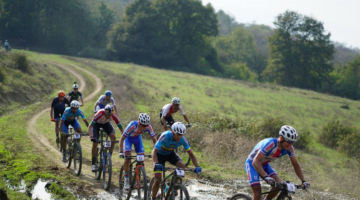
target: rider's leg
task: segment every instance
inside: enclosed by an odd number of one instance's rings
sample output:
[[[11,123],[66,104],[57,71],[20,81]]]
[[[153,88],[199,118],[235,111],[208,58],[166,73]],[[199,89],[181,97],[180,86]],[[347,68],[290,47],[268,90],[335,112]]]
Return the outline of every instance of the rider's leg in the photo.
[[[55,128],[56,138],[59,138],[59,128],[60,122],[61,121],[57,120],[55,122]],[[58,139],[57,140],[58,142]]]
[[[252,187],[253,195],[253,196],[252,200],[260,200],[261,198],[261,185],[256,185]]]
[[[129,166],[131,162],[131,159],[125,158],[124,163],[124,184],[125,182],[124,188],[127,189],[130,187],[129,184]],[[132,142],[130,138],[131,137],[126,137],[125,141],[124,142],[124,149],[125,157],[127,156],[131,156],[132,148]]]
[[[155,167],[154,168],[154,183],[152,189],[151,187],[152,192],[151,195],[152,199],[155,199],[159,189],[161,183],[162,177],[163,170],[162,172],[162,170]],[[163,165],[164,168],[165,166],[165,162],[167,162],[162,159],[164,157],[166,158],[166,156],[163,156],[161,154],[157,154],[158,160],[159,163]]]
[[[108,122],[102,125],[102,126],[104,130],[109,136],[112,141],[111,144],[111,155],[115,146],[115,139],[116,141],[115,131],[113,127],[110,122]]]
[[[109,135],[112,141],[111,144],[111,155],[113,151],[115,146],[115,142],[116,138],[115,133],[112,133]]]
[[[260,200],[261,198],[261,186],[258,172],[255,169],[252,164],[252,160],[246,160],[245,165],[245,171],[247,175],[249,184],[252,189],[253,193],[253,200]]]

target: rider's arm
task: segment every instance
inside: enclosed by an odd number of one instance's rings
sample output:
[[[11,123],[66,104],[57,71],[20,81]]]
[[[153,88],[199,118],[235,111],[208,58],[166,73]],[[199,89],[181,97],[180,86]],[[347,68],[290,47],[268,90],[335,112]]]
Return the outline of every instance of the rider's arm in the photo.
[[[158,154],[158,149],[154,148],[152,152],[152,155],[153,161],[155,164],[158,163],[157,152]]]
[[[189,125],[190,123],[188,117],[184,114],[183,116],[185,120]]]
[[[88,134],[91,139],[92,135],[93,125],[92,126],[93,122],[93,120],[88,127]]]
[[[92,110],[96,111],[96,108],[99,104],[99,102],[96,102],[94,105],[94,109]]]
[[[63,126],[64,120],[61,120],[60,123],[60,130],[58,131],[63,132]]]
[[[191,158],[192,162],[195,166],[196,167],[200,166],[199,165],[195,156],[192,151],[188,151],[189,157]]]
[[[51,107],[50,114],[51,119],[55,118],[54,117],[53,115],[54,109],[54,107]]]
[[[82,106],[84,106],[84,102],[82,97],[80,97],[81,103],[82,101]]]
[[[264,170],[262,166],[262,161],[265,160],[265,154],[260,151],[259,151],[255,157],[252,163],[254,167],[258,173],[260,177],[264,177],[269,175],[264,171]]]
[[[291,162],[293,166],[294,170],[296,174],[302,182],[305,181],[301,167],[296,158],[296,156],[292,156],[294,157],[290,157]]]
[[[113,107],[114,107],[115,113],[117,116],[118,114],[117,109],[115,104]]]
[[[122,152],[124,148],[123,145],[124,147],[124,141],[126,137],[123,135],[122,136],[119,143],[120,149],[119,147],[120,152]]]
[[[84,119],[83,120],[88,128],[89,124],[86,118]]]
[[[161,123],[162,121],[164,131],[167,131],[166,122],[164,115],[161,117]]]

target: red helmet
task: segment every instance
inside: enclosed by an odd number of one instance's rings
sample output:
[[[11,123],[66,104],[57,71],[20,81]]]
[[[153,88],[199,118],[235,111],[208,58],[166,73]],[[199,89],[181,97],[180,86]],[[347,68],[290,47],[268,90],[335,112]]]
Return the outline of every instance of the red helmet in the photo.
[[[61,90],[58,92],[58,97],[65,97],[65,92]]]

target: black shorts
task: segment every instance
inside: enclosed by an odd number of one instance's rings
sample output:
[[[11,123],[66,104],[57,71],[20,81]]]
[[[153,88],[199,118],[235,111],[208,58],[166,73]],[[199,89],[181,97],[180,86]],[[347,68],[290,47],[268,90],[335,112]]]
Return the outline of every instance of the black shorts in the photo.
[[[171,125],[175,123],[174,119],[173,119],[172,115],[168,115],[170,116],[165,117],[165,119],[167,123],[167,124]],[[162,114],[162,108],[160,111],[159,117],[160,115],[160,121],[162,125],[164,125],[162,121],[161,122]]]
[[[110,122],[108,122],[104,124],[95,123],[93,126],[93,137],[97,139],[98,141],[99,137],[99,134],[100,128],[103,128],[104,132],[108,135],[112,134],[110,133],[115,133],[115,131],[113,127]]]
[[[157,153],[158,161],[161,164],[165,167],[165,162],[168,162],[175,166],[178,161],[182,161],[181,157],[176,153],[173,150],[170,154],[166,155],[164,155]]]

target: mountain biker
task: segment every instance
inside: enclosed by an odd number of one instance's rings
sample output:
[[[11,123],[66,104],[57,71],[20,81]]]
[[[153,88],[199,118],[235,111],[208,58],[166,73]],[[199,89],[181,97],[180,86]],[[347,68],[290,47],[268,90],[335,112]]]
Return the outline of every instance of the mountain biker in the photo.
[[[10,46],[8,41],[6,39],[4,43],[5,51],[9,51],[10,50],[9,46]]]
[[[79,97],[81,101],[81,105],[84,106],[84,102],[82,97],[82,93],[79,91],[78,90],[79,87],[77,83],[75,82],[74,81],[73,90],[74,91],[69,92],[67,98],[71,103],[74,99],[75,100],[79,101]]]
[[[280,130],[278,138],[267,138],[259,142],[254,148],[249,155],[245,163],[245,170],[247,174],[248,180],[253,192],[253,200],[260,200],[261,196],[261,185],[259,179],[260,176],[264,181],[272,186],[271,190],[275,190],[274,183],[276,182],[280,183],[281,181],[276,171],[268,163],[282,156],[287,155],[289,156],[291,163],[298,178],[302,181],[302,185],[304,189],[310,186],[310,185],[304,178],[302,170],[296,158],[293,143],[298,140],[298,134],[296,130],[292,127],[287,125],[283,125]],[[269,200],[275,197],[278,192],[271,192],[266,196],[265,200]]]
[[[190,146],[187,140],[184,136],[186,132],[186,128],[184,124],[180,122],[175,122],[171,127],[171,131],[166,131],[162,133],[154,148],[152,152],[152,156],[154,163],[154,173],[155,179],[154,184],[152,189],[152,199],[156,199],[156,195],[158,191],[161,182],[162,176],[162,171],[164,170],[165,162],[167,161],[173,165],[179,168],[186,168],[185,164],[181,158],[174,150],[175,149],[180,146],[183,145],[196,168],[195,167],[195,171],[198,175],[202,170],[202,169],[199,165],[195,156],[192,151]]]
[[[187,126],[190,127],[191,125],[181,106],[180,105],[180,100],[178,97],[174,97],[171,104],[167,104],[163,106],[163,107],[160,111],[160,121],[163,127],[164,131],[168,131],[167,130],[166,124],[172,125],[175,122],[172,116],[173,113],[175,113],[180,110],[181,116],[182,114],[184,118],[187,123],[188,123]]]
[[[97,148],[98,144],[97,142],[99,138],[99,132],[100,128],[103,128],[104,132],[112,139],[110,140],[116,140],[115,131],[113,127],[110,123],[112,119],[117,125],[122,134],[123,134],[124,130],[121,123],[120,122],[118,116],[114,115],[113,114],[113,106],[111,105],[106,105],[104,109],[100,109],[94,116],[93,119],[88,127],[88,131],[90,138],[90,139],[93,143],[92,150],[92,163],[91,170],[94,172],[98,170],[96,165],[95,164],[96,160]],[[111,154],[112,154],[115,144],[115,142],[111,142]]]
[[[119,157],[121,158],[125,158],[125,156],[131,156],[132,148],[132,144],[134,144],[137,155],[144,155],[145,150],[143,144],[141,134],[147,132],[148,132],[152,139],[154,146],[157,141],[155,134],[151,125],[150,124],[150,117],[148,114],[144,113],[140,113],[137,122],[136,120],[129,123],[121,137],[120,142],[120,148]],[[131,159],[126,158],[124,162],[124,189],[129,189],[130,187],[128,175],[129,173],[129,166],[131,162]]]
[[[65,97],[65,92],[61,90],[61,91],[58,92],[58,96],[53,99],[51,106],[50,115],[52,123],[53,122],[55,122],[55,129],[56,139],[56,143],[59,143],[59,129],[60,119],[64,112],[65,108],[65,104],[67,104],[67,106],[70,106],[70,102]]]
[[[89,124],[83,112],[79,109],[80,105],[81,104],[77,101],[75,100],[70,103],[70,107],[66,108],[62,116],[60,126],[60,132],[61,132],[65,133],[68,137],[68,126],[71,125],[77,133],[82,133],[82,131],[81,127],[76,118],[80,116],[83,120],[88,128]],[[66,162],[66,157],[65,153],[67,141],[67,137],[62,137],[63,155],[63,162]]]
[[[110,90],[106,90],[104,95],[101,95],[97,101],[94,106],[94,112],[96,112],[100,109],[104,108],[107,104],[109,104],[113,105],[116,116],[117,114],[117,109],[116,107],[114,98],[112,96],[112,92]]]

